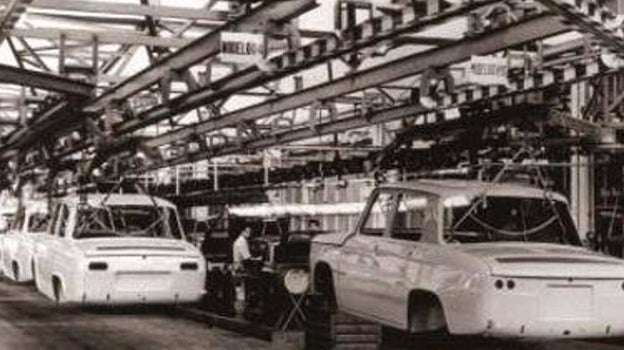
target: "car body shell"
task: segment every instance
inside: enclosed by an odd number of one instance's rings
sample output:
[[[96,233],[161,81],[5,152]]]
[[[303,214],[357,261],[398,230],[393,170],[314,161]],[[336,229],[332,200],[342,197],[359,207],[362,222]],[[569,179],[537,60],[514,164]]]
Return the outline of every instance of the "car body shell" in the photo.
[[[440,225],[425,239],[418,241],[406,241],[384,236],[380,237],[363,235],[360,231],[362,218],[355,232],[320,235],[313,240],[310,258],[311,268],[316,275],[321,266],[329,268],[338,308],[385,325],[406,330],[410,329],[410,313],[420,311],[410,309],[411,297],[427,295],[437,300],[442,310],[446,327],[451,334],[470,335],[485,335],[495,337],[579,338],[624,335],[624,319],[619,311],[624,307],[624,262],[589,250],[584,247],[542,243],[512,242],[501,242],[454,244],[445,243]],[[452,181],[417,181],[419,182],[383,185],[374,191],[362,217],[369,211],[374,194],[386,191],[406,191],[430,195],[433,210],[443,210],[444,204],[463,196],[475,197],[481,195],[526,198],[544,198],[544,191],[521,185],[494,185],[480,182]],[[561,195],[547,194],[552,200],[566,201]]]
[[[17,201],[13,200],[5,200],[0,205],[0,272],[5,273],[3,266],[1,262],[3,258],[3,254],[4,238],[8,232],[9,229],[12,225],[12,221],[17,211]]]
[[[63,206],[68,212],[66,228],[63,233],[61,220],[53,220],[56,224],[51,230],[51,238],[40,241],[37,245],[35,255],[35,279],[38,290],[46,296],[61,303],[104,304],[173,303],[197,302],[204,295],[206,269],[203,257],[197,248],[183,239],[163,238],[140,238],[124,237],[75,239],[72,234],[79,200],[76,195],[60,200],[59,206]],[[162,199],[145,195],[94,195],[90,194],[87,199],[90,206],[113,205],[150,206],[155,205],[176,210],[171,203]],[[55,283],[60,285],[58,293],[55,290]]]
[[[24,208],[23,220],[20,220],[19,227],[12,227],[2,239],[2,269],[7,277],[17,282],[28,282],[32,281],[33,277],[32,271],[33,267],[33,257],[36,243],[41,240],[49,237],[45,231],[34,232],[29,229],[31,219],[36,215],[47,215],[48,209],[47,201],[28,201],[23,204]]]

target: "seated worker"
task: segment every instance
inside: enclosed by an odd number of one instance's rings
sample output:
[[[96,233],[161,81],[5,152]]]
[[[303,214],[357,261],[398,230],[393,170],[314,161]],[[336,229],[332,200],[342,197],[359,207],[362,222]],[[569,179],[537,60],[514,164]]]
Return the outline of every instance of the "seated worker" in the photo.
[[[249,239],[251,235],[251,227],[245,227],[234,242],[232,250],[233,262],[234,266],[234,270],[239,272],[243,270],[245,263],[252,260],[252,258],[249,247]]]
[[[249,247],[249,239],[251,236],[251,228],[246,226],[235,241],[232,248],[233,262],[234,273],[237,281],[236,286],[236,296],[235,309],[238,314],[242,314],[246,297],[246,293],[244,279],[239,278],[247,270],[250,265],[259,260],[252,257]]]

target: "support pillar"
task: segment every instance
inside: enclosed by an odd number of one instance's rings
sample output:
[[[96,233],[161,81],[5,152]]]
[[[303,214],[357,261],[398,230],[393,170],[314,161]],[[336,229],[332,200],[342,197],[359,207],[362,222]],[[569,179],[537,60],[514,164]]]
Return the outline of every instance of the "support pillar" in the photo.
[[[582,240],[585,239],[587,232],[594,230],[594,177],[593,166],[591,166],[593,156],[589,155],[581,155],[577,153],[571,156],[571,163],[570,190],[570,206],[573,218]]]
[[[573,219],[580,235],[581,239],[585,239],[587,232],[594,231],[594,195],[595,187],[593,163],[593,155],[588,155],[580,154],[577,150],[573,150],[570,161],[571,165],[570,170],[570,207]],[[571,113],[573,118],[582,118],[582,111],[588,99],[590,86],[585,83],[579,83],[571,86]]]

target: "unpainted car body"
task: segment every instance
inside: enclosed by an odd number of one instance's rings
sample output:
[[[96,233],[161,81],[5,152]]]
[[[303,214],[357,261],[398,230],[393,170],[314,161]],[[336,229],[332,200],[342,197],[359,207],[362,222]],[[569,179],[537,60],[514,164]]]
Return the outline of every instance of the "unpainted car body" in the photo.
[[[17,201],[11,200],[6,200],[2,203],[0,203],[0,272],[4,275],[6,274],[2,262],[4,258],[4,239],[9,230],[13,224],[14,217],[17,211]]]
[[[327,294],[337,308],[391,327],[417,332],[445,329],[452,334],[509,337],[606,337],[624,334],[624,319],[620,312],[624,307],[624,262],[583,248],[572,221],[564,197],[522,185],[442,180],[382,185],[373,192],[355,232],[321,235],[313,240],[311,251],[311,266],[315,291]]]
[[[47,231],[48,219],[48,206],[46,201],[26,201],[17,213],[13,226],[2,239],[2,269],[7,277],[17,282],[30,282],[34,278],[32,273],[34,264],[33,257],[35,246],[38,241],[48,238]]]
[[[54,211],[50,229],[51,237],[38,243],[35,254],[35,280],[38,291],[59,303],[108,304],[162,303],[177,303],[196,302],[203,296],[206,270],[204,260],[199,250],[184,240],[184,236],[175,206],[166,200],[145,195],[125,194],[89,194],[86,199],[73,195],[60,200]]]

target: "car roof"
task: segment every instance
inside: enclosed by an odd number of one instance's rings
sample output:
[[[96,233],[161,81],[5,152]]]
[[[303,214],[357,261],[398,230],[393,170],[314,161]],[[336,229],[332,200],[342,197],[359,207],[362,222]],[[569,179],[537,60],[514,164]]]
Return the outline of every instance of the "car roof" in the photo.
[[[431,180],[430,179],[413,181],[383,184],[379,188],[398,189],[409,189],[432,194],[444,198],[459,196],[466,196],[473,197],[481,195],[485,193],[490,196],[505,197],[540,198],[544,198],[545,190],[524,184],[518,183],[496,183],[473,180]],[[546,191],[555,200],[567,203],[567,199],[563,195],[550,191]]]
[[[153,206],[155,202],[159,207],[176,208],[174,204],[164,199],[158,197],[141,194],[106,194],[98,193],[96,194],[86,194],[87,201],[89,205],[95,207],[103,205],[103,204],[117,206],[125,205],[132,206]],[[76,194],[72,194],[61,199],[60,201],[70,206],[77,206],[80,202],[80,195]]]

